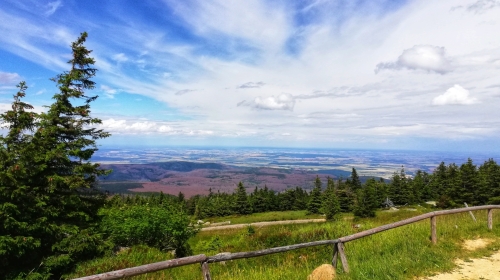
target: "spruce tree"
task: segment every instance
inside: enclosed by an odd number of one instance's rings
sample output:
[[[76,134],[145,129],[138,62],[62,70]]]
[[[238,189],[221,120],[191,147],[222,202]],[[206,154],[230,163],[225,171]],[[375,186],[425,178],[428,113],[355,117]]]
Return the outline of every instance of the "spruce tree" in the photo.
[[[48,107],[48,111],[39,115],[25,111],[31,107],[19,99],[24,97],[25,83],[20,83],[20,92],[15,96],[12,110],[5,113],[0,118],[9,130],[7,137],[0,137],[0,156],[1,164],[0,177],[1,226],[0,230],[0,274],[6,278],[43,277],[58,278],[78,261],[94,257],[105,249],[99,234],[95,231],[95,226],[98,221],[97,210],[104,204],[104,195],[97,190],[97,178],[108,173],[98,165],[90,162],[90,158],[97,149],[96,140],[110,136],[105,132],[94,127],[102,121],[90,116],[90,104],[98,96],[87,96],[84,91],[94,89],[94,83],[91,79],[95,74],[94,59],[89,56],[91,52],[83,45],[88,35],[83,33],[72,45],[72,58],[69,62],[71,70],[54,77],[60,92],[53,95],[54,103]]]
[[[311,213],[316,214],[320,213],[320,211],[322,204],[322,200],[321,193],[322,193],[321,189],[322,183],[318,175],[315,180],[315,186],[311,192],[309,201],[307,206],[307,210]]]
[[[236,190],[235,197],[235,201],[234,208],[236,213],[241,214],[251,214],[252,212],[251,206],[248,200],[245,187],[244,187],[242,182],[239,182],[239,183]]]
[[[336,194],[336,191],[334,186],[334,182],[332,178],[328,177],[327,182],[327,187],[323,194],[323,199],[322,208],[327,220],[332,220],[336,218],[340,212],[340,204]]]
[[[349,181],[351,188],[351,190],[355,193],[357,193],[358,190],[361,189],[362,186],[361,181],[359,177],[355,168],[352,168],[351,177],[350,181]]]
[[[377,183],[374,178],[370,178],[366,183],[364,188],[358,191],[356,198],[357,199],[354,214],[357,217],[375,217],[376,213],[375,211],[380,203],[377,200],[376,189]]]

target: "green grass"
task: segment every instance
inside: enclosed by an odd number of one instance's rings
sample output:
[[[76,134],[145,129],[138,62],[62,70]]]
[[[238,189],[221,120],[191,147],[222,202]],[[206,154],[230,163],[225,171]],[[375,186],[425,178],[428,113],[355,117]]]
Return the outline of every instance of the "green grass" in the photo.
[[[204,221],[208,221],[212,223],[219,222],[231,221],[231,224],[245,224],[257,222],[272,221],[290,220],[309,219],[317,219],[325,217],[318,214],[308,214],[306,210],[302,210],[298,211],[276,211],[261,213],[256,213],[248,215],[233,215],[222,217],[215,217],[204,219]]]
[[[351,272],[347,274],[343,272],[339,262],[339,279],[411,279],[415,276],[422,276],[450,270],[454,267],[453,258],[467,259],[491,254],[500,248],[500,211],[494,209],[494,231],[489,231],[486,226],[486,211],[474,211],[478,223],[474,223],[468,213],[437,217],[438,244],[433,246],[430,241],[430,221],[426,220],[346,243],[345,248]],[[419,207],[417,211],[378,212],[376,219],[361,219],[354,221],[348,215],[339,221],[316,224],[288,225],[255,228],[255,233],[250,234],[248,229],[228,230],[213,232],[201,232],[189,241],[195,254],[213,255],[222,252],[242,252],[312,241],[333,239],[354,233],[358,230],[351,227],[353,223],[361,224],[363,230],[411,217],[429,211]],[[331,261],[332,253],[332,246],[319,246],[261,257],[210,264],[212,279],[305,279],[315,267]],[[72,277],[87,275],[169,259],[172,255],[141,247],[135,247],[128,251],[114,256],[95,260],[81,265]],[[201,279],[201,271],[199,265],[190,265],[136,277],[133,279]],[[480,237],[496,240],[485,248],[470,252],[462,249],[461,244],[465,240]]]

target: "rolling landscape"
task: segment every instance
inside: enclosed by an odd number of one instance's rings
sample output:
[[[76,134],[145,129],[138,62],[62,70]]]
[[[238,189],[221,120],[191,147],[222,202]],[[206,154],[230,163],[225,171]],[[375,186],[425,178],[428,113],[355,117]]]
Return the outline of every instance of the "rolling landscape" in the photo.
[[[305,189],[312,189],[314,181],[317,175],[325,182],[327,177],[346,180],[351,174],[352,168],[356,168],[362,182],[373,177],[388,180],[403,167],[410,178],[418,169],[430,173],[442,162],[448,163],[465,162],[469,156],[478,165],[496,155],[478,153],[474,154],[442,152],[406,151],[351,150],[252,148],[206,148],[184,147],[167,147],[169,148],[143,149],[138,148],[120,149],[103,149],[96,152],[94,159],[102,164],[102,168],[112,170],[111,174],[101,178],[100,183],[101,188],[112,193],[159,192],[175,195],[181,192],[188,197],[198,194],[208,194],[209,190],[232,193],[240,181],[250,192],[256,187],[267,187],[278,192],[299,186]]]
[[[366,1],[332,0],[201,0],[123,1],[2,0],[0,7],[0,225],[0,280],[109,280],[113,279],[226,280],[429,280],[500,279],[500,109],[500,0],[388,0]]]

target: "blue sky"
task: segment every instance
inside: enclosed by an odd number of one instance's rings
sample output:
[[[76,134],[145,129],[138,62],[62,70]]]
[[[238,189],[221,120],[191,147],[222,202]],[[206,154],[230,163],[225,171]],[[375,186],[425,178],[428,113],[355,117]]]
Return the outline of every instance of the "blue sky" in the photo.
[[[500,59],[500,0],[462,0],[416,1],[411,0],[321,1],[256,1],[196,0],[174,1],[33,1],[3,0],[0,10],[0,110],[9,109],[17,82],[25,80],[29,86],[27,100],[40,112],[57,90],[50,78],[67,69],[71,43],[84,31],[89,33],[87,44],[97,62],[97,85],[93,93],[101,96],[93,105],[93,114],[103,120],[102,128],[113,133],[112,137],[100,143],[106,146],[155,146],[178,145],[353,148],[500,152]]]

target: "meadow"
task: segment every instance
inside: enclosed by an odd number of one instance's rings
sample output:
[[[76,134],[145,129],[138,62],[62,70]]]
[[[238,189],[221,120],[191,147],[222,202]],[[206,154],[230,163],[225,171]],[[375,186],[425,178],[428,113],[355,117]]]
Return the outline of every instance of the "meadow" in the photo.
[[[457,214],[437,217],[438,244],[432,245],[430,238],[430,221],[426,220],[346,243],[345,248],[351,272],[345,274],[339,262],[338,279],[412,279],[416,276],[427,276],[454,269],[454,258],[467,259],[491,254],[500,249],[500,210],[493,210],[493,231],[487,230],[486,211],[473,211],[478,221],[474,222],[468,213]],[[378,226],[401,220],[431,211],[427,208],[417,206],[413,209],[402,209],[398,211],[378,211],[376,218],[355,219],[351,214],[344,214],[336,221],[315,224],[283,225],[258,228],[250,227],[240,229],[200,232],[189,241],[194,254],[213,255],[224,252],[243,252],[313,241],[333,239]],[[319,246],[282,253],[249,259],[243,259],[220,263],[210,264],[210,268],[212,279],[306,279],[314,268],[324,263],[330,263],[332,258],[332,246]],[[143,246],[137,246],[112,255],[82,263],[77,268],[75,272],[67,277],[72,278],[95,274],[174,258],[171,252],[164,252]],[[200,266],[190,265],[135,277],[132,279],[202,279]],[[487,247],[473,251],[462,250],[464,240],[486,238],[494,240]],[[265,214],[255,214],[239,217],[236,221],[245,223],[266,220],[270,216]],[[271,215],[277,220],[287,219],[291,216],[304,217],[304,213],[285,212],[281,218],[278,212]],[[224,217],[220,220],[231,220],[234,225],[234,217]],[[359,223],[359,229],[352,226]]]

